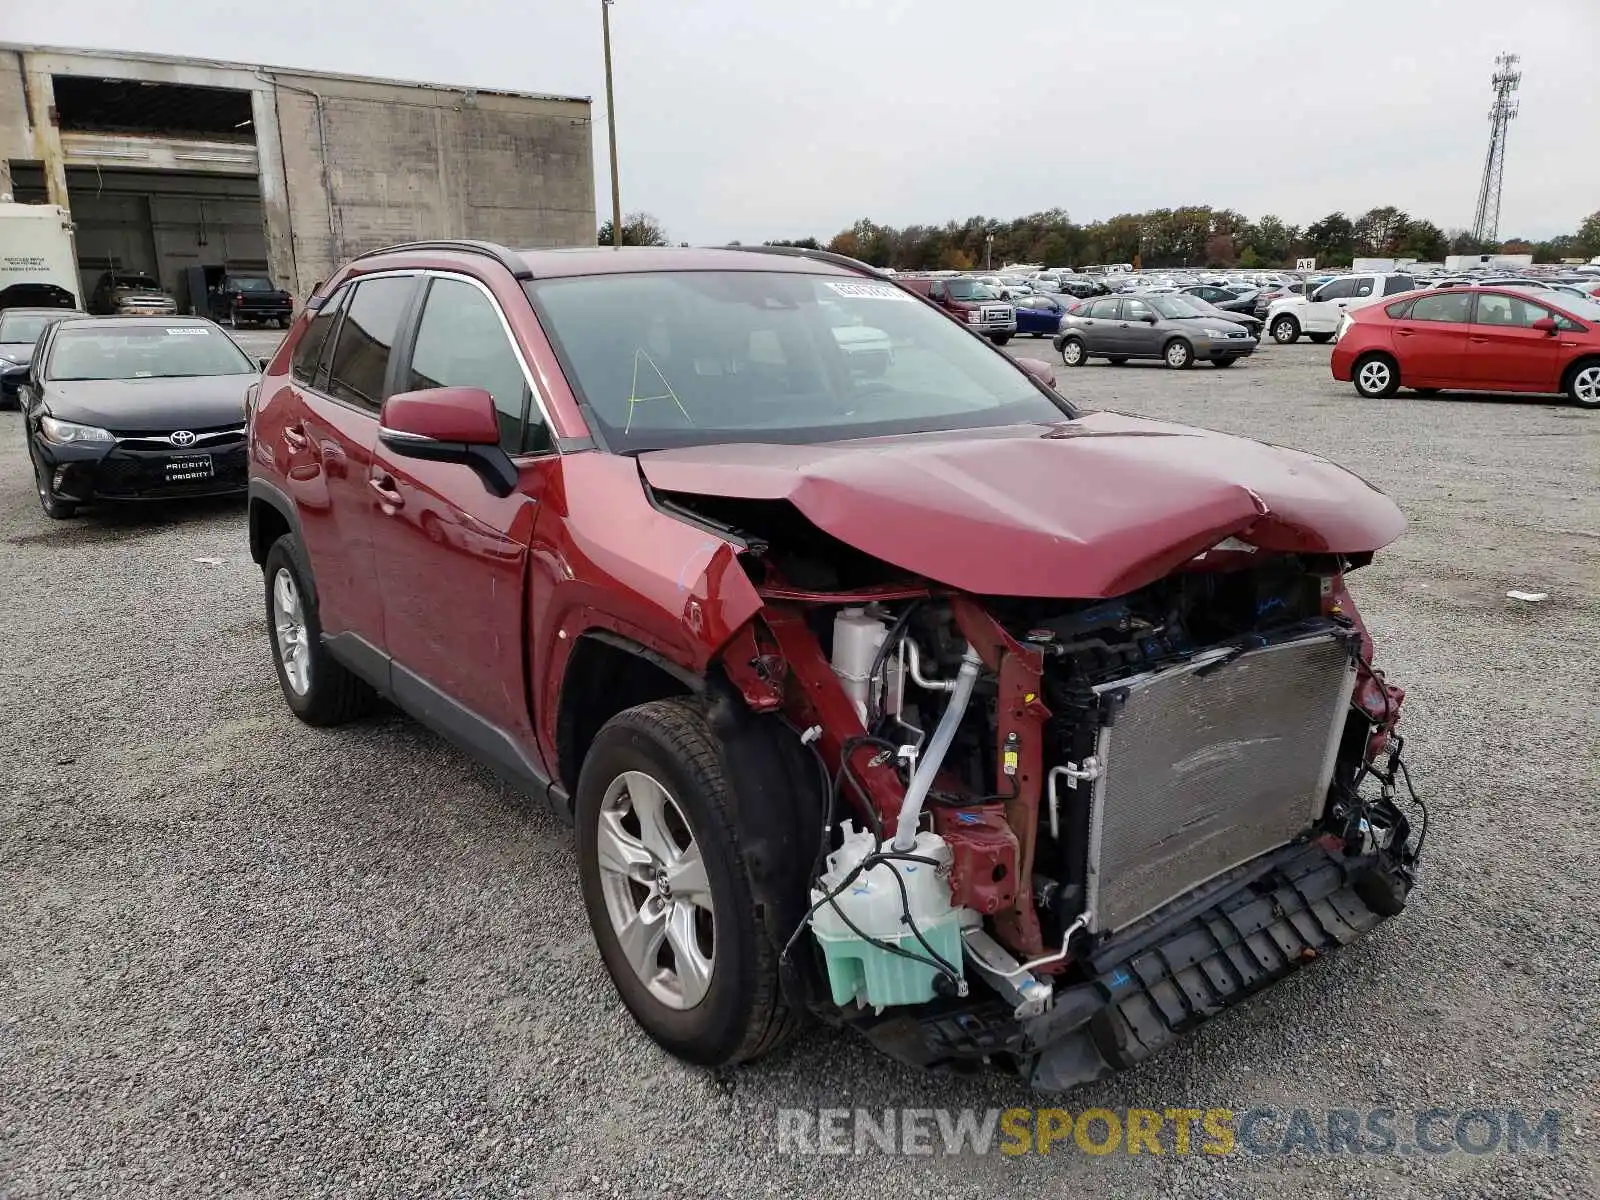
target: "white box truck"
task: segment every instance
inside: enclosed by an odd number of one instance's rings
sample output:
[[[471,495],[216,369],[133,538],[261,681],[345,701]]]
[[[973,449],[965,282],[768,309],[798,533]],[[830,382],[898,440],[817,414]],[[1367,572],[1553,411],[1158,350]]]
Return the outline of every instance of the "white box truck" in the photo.
[[[71,220],[67,211],[59,206],[0,201],[0,309],[15,307],[38,307],[83,308]]]

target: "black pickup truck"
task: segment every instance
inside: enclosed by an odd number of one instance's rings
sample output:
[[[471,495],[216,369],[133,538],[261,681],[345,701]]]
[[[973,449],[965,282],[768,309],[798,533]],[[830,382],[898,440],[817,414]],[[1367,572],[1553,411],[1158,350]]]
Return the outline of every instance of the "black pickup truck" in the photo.
[[[186,269],[189,312],[234,327],[252,323],[273,324],[287,329],[293,314],[293,298],[289,293],[276,287],[265,272],[216,267],[192,266]]]

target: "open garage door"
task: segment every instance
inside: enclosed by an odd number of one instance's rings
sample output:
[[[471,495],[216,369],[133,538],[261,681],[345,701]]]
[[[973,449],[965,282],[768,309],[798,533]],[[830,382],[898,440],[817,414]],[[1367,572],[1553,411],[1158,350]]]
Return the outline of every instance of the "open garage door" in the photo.
[[[138,271],[151,275],[178,298],[182,312],[193,307],[185,292],[185,268],[192,266],[224,266],[265,271],[268,262],[259,182],[253,177],[195,174],[164,171],[68,167],[67,182],[84,296],[90,294],[101,274],[108,270]],[[44,188],[41,172],[17,165],[14,181],[18,200],[43,202]]]

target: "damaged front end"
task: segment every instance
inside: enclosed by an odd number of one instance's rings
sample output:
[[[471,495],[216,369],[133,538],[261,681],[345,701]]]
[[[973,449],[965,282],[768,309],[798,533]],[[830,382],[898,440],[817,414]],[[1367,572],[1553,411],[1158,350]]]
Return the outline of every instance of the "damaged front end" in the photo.
[[[1120,594],[1062,598],[987,594],[908,572],[845,544],[781,499],[750,500],[658,491],[657,502],[734,539],[764,607],[722,650],[721,669],[753,711],[782,714],[818,756],[833,791],[829,820],[819,834],[810,913],[786,946],[786,985],[823,1017],[851,1025],[897,1059],[928,1067],[1009,1066],[1042,1091],[1059,1091],[1140,1061],[1178,1034],[1336,946],[1348,943],[1403,907],[1424,837],[1395,796],[1406,775],[1397,728],[1404,694],[1372,666],[1373,647],[1345,589],[1345,573],[1371,559],[1370,550],[1296,549],[1269,513],[1186,558],[1173,569]]]

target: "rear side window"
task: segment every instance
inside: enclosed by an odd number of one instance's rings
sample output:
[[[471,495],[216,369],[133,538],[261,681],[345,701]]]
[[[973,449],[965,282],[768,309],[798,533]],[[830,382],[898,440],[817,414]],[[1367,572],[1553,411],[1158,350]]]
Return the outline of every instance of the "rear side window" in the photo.
[[[449,386],[481,387],[493,396],[501,432],[500,445],[509,455],[551,449],[549,433],[532,401],[522,366],[502,324],[495,303],[470,283],[438,277],[431,282],[412,351],[406,387],[413,390]]]
[[[1468,323],[1471,318],[1473,294],[1466,290],[1450,290],[1417,298],[1412,304],[1409,319],[1419,321],[1454,323]]]
[[[1384,311],[1392,319],[1406,319],[1415,301],[1414,297],[1386,306]]]
[[[1094,319],[1115,319],[1117,315],[1119,302],[1117,299],[1107,298],[1095,302],[1089,306],[1084,315]]]
[[[377,411],[383,402],[390,354],[416,280],[409,276],[389,276],[359,282],[349,302],[333,351],[327,389],[329,394],[341,400]]]
[[[335,325],[339,310],[352,289],[347,285],[342,287],[321,305],[295,349],[291,362],[291,373],[296,380],[308,386],[315,386],[318,369],[330,331]]]
[[[1382,295],[1396,295],[1415,289],[1415,281],[1411,277],[1403,276],[1391,276],[1385,282]]]

